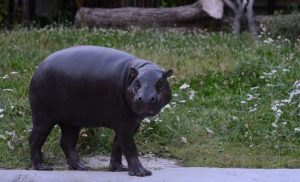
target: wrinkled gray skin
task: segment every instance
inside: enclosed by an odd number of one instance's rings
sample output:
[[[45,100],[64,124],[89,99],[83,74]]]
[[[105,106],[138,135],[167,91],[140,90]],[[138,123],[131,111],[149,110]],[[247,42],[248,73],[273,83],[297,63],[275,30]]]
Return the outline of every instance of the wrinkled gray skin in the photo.
[[[166,77],[172,76],[172,70],[164,71],[157,65],[148,61],[141,60],[127,53],[115,49],[93,46],[79,46],[66,49],[53,53],[42,62],[34,74],[31,81],[29,91],[29,98],[32,115],[33,126],[29,140],[31,158],[33,169],[40,170],[51,170],[52,168],[42,164],[42,157],[41,148],[52,129],[57,123],[61,129],[61,135],[60,144],[65,154],[69,168],[75,170],[87,170],[87,167],[80,163],[76,150],[76,145],[81,127],[106,127],[115,130],[115,137],[113,141],[110,165],[110,171],[121,171],[128,170],[130,175],[142,176],[151,175],[151,172],[143,167],[138,157],[136,146],[133,138],[139,127],[142,120],[146,117],[155,115],[171,100],[171,90]],[[128,169],[123,166],[121,161],[122,153],[128,162]]]

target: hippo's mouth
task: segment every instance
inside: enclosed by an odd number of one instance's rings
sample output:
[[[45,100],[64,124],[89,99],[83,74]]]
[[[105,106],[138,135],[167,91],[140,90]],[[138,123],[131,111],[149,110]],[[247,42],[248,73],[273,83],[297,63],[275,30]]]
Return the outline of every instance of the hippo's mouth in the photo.
[[[150,112],[146,112],[139,114],[143,117],[152,117],[158,114],[159,113],[152,111],[148,111]]]

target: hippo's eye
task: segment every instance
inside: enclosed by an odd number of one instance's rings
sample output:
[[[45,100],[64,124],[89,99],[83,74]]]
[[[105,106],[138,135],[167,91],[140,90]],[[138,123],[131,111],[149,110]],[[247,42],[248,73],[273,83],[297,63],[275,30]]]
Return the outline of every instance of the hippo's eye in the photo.
[[[164,84],[164,80],[162,79],[161,79],[157,82],[156,87],[159,91],[160,90],[163,88]]]
[[[140,80],[136,80],[134,84],[135,88],[138,89],[142,86],[141,85],[139,81]]]

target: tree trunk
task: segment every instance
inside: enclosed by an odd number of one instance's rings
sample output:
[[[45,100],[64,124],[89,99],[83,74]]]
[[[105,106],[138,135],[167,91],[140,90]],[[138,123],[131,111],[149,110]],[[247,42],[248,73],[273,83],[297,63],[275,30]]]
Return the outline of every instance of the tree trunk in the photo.
[[[256,37],[258,36],[257,29],[254,21],[253,10],[254,0],[249,0],[249,2],[247,8],[247,13],[248,27],[251,33]]]
[[[239,1],[238,0],[239,6],[237,9],[237,13],[235,14],[234,23],[233,21],[233,26],[234,28],[233,33],[238,34],[240,33],[241,25],[242,18],[245,10],[245,8],[247,4],[246,0],[241,1],[243,2]]]
[[[191,22],[199,18],[209,16],[203,11],[201,3],[198,1],[191,5],[169,8],[131,8],[133,7],[121,8],[110,9],[100,8],[81,8],[77,11],[75,19],[75,26],[78,27],[84,26],[93,27],[126,27],[134,25],[143,26],[174,26]]]
[[[29,25],[29,0],[22,0],[22,25],[25,26]]]

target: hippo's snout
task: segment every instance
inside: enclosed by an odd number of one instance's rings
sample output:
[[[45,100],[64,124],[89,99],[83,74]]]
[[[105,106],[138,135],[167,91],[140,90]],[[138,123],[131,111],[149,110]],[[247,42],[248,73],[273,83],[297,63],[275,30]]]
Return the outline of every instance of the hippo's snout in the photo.
[[[140,116],[147,117],[152,117],[156,115],[157,115],[161,108],[161,103],[158,98],[157,96],[152,96],[150,97],[137,97],[135,100],[136,110]]]
[[[146,98],[140,97],[139,96],[136,100],[136,102],[141,103],[147,104],[151,103],[149,104],[157,103],[158,102],[158,98],[155,94],[155,96],[151,96]]]

